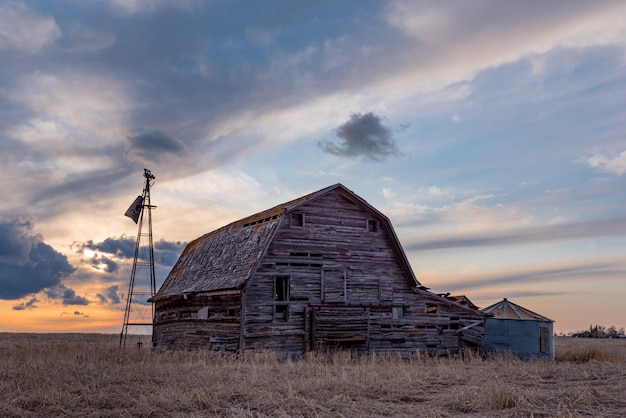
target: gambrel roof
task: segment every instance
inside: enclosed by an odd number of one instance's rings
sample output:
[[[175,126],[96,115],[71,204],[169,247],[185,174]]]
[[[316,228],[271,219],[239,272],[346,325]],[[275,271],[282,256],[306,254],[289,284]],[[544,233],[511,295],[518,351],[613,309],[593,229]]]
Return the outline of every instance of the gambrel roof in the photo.
[[[421,286],[415,277],[388,218],[368,203],[341,184],[336,184],[318,191],[276,206],[232,223],[207,234],[189,243],[157,293],[151,300],[155,301],[189,293],[206,292],[241,288],[254,273],[268,248],[280,223],[289,214],[307,203],[327,194],[337,191],[373,215],[382,223],[386,224],[386,230],[390,232],[393,247],[404,272],[413,281],[415,286]]]

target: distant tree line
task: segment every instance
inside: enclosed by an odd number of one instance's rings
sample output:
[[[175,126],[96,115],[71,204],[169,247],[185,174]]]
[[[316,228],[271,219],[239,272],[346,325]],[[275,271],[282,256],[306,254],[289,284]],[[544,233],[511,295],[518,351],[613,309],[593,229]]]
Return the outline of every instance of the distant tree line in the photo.
[[[589,329],[587,330],[571,333],[571,337],[586,338],[626,338],[624,327],[618,329],[612,325],[607,327],[600,325],[590,325]]]

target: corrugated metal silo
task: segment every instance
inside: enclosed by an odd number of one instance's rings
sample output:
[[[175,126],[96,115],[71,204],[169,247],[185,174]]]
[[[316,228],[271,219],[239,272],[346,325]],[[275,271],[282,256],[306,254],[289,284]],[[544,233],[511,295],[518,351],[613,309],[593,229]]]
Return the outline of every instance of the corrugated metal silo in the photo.
[[[481,310],[483,312],[493,316],[486,318],[483,346],[486,352],[510,352],[523,359],[541,359],[554,361],[554,343],[553,320],[513,303],[505,299]]]

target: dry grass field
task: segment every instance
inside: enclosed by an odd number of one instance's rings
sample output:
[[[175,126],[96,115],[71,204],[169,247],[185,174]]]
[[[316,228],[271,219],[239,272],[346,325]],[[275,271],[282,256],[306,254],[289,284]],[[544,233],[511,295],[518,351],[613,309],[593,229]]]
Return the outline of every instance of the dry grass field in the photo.
[[[270,353],[238,356],[216,356],[201,352],[169,352],[152,354],[148,348],[119,350],[117,336],[88,334],[0,334],[0,417],[126,417],[143,416],[166,417],[384,417],[484,417],[617,417],[626,415],[626,340],[595,340],[560,337],[556,342],[556,363],[524,362],[511,358],[482,359],[478,358],[455,359],[416,357],[408,361],[387,357],[354,358],[345,353],[327,357],[312,355],[300,361],[292,361]]]

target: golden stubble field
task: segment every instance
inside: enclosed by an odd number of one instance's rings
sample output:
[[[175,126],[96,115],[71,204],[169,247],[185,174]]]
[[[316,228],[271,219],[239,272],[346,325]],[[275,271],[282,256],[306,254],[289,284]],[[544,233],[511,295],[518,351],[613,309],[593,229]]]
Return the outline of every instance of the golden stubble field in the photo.
[[[178,352],[152,353],[148,348],[118,350],[118,336],[91,334],[0,334],[0,416],[5,417],[214,417],[497,417],[626,417],[626,340],[598,340],[561,337],[556,339],[556,362],[524,362],[511,358],[484,359],[476,357],[461,359],[432,358],[417,356],[410,360],[376,356],[357,359],[344,352],[331,356],[311,355],[299,361],[292,361],[271,353],[219,356],[198,352]]]

